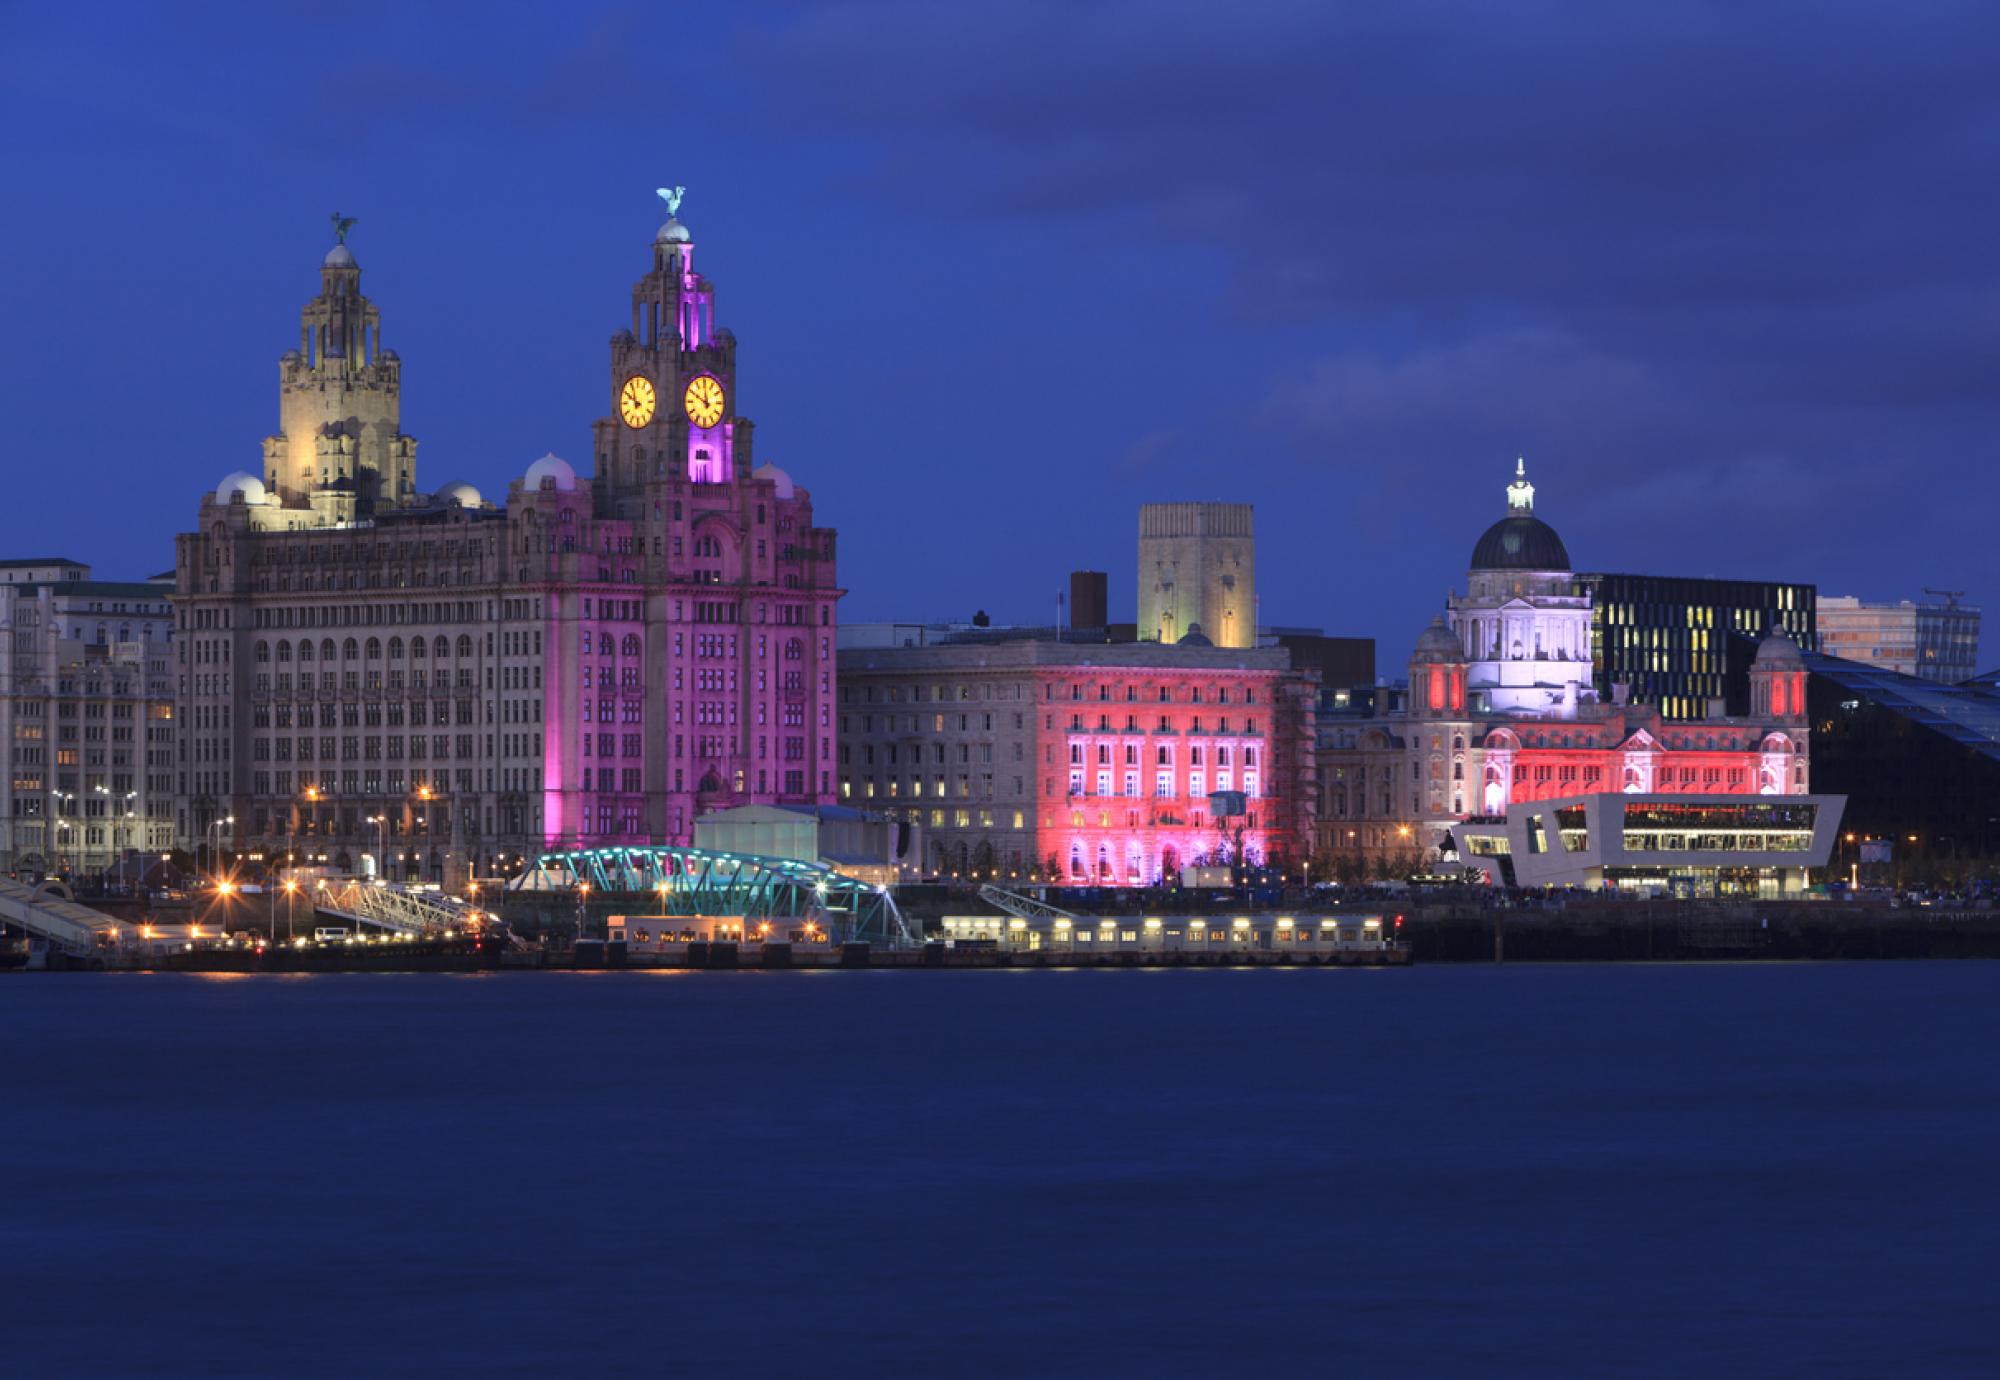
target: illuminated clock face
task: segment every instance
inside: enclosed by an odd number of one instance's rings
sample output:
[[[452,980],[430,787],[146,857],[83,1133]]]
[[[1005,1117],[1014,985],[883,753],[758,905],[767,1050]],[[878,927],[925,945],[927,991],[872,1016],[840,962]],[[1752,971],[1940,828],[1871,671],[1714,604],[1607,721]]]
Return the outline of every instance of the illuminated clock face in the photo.
[[[713,376],[701,375],[691,380],[687,386],[684,397],[685,408],[690,421],[698,427],[707,428],[715,426],[722,418],[725,408],[725,395],[721,385]]]
[[[621,417],[628,426],[636,429],[648,425],[654,417],[656,408],[656,392],[652,381],[642,376],[636,375],[627,380],[620,393],[619,404]]]

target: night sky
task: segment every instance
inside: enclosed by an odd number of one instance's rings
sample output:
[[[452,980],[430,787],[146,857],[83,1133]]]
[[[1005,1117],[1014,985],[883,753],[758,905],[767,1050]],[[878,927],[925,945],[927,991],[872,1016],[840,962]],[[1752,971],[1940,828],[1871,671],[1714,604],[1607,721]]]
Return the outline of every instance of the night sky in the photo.
[[[442,7],[342,4],[0,6],[7,197],[0,233],[9,555],[69,554],[125,579],[164,570],[204,488],[259,459],[276,419],[276,378],[339,208],[405,374],[404,428],[419,439],[419,487],[465,478],[492,496],[548,449],[588,467],[590,419],[609,412],[606,354],[663,213],[654,186],[686,184],[684,216],[741,350],[740,407],[758,422],[757,457],[789,468],[842,536],[843,618],[1048,620],[1068,569],[1108,569],[1115,615],[1131,617],[1137,504],[1203,498],[1256,504],[1264,621],[1377,636],[1395,668],[1494,517],[1517,453],[1579,568],[1815,580],[1824,592],[1900,599],[1937,585],[1994,603],[2000,419],[2000,5],[1968,4],[982,3]]]

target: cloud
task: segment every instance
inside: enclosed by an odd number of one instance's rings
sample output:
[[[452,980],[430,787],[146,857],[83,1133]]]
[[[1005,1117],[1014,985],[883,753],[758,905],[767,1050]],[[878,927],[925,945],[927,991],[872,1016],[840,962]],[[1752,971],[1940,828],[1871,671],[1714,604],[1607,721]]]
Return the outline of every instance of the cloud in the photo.
[[[1454,532],[1468,480],[1525,455],[1574,519],[1617,537],[1616,557],[1665,569],[1756,565],[1863,578],[1884,589],[1922,583],[1910,561],[1993,565],[1966,515],[2000,504],[2000,480],[1981,464],[2000,419],[1990,360],[2000,327],[2000,280],[1989,242],[1999,216],[2000,10],[1983,3],[1715,3],[1711,0],[1483,5],[1246,0],[1231,5],[1013,0],[943,6],[885,1],[799,8],[754,57],[820,130],[841,129],[878,149],[870,192],[935,217],[1016,217],[1110,228],[1136,254],[1152,244],[1201,246],[1228,277],[1224,326],[1275,345],[1250,463],[1263,486],[1324,480],[1324,500],[1372,524],[1425,504]],[[1189,425],[1167,398],[1135,430]],[[1923,549],[1931,533],[1963,533],[1965,547]]]

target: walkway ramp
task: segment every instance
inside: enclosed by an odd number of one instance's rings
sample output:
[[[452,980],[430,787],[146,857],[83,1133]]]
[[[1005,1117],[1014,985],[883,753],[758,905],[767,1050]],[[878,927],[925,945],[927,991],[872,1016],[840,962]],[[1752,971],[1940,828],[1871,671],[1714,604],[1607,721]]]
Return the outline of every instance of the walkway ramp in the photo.
[[[312,894],[316,913],[344,920],[358,927],[364,924],[405,934],[432,935],[467,926],[472,911],[455,899],[435,892],[415,891],[394,885],[357,878],[329,879]]]
[[[645,845],[557,851],[540,855],[535,864],[507,884],[508,893],[553,893],[581,907],[594,895],[596,912],[607,913],[605,906],[622,906],[637,914],[657,910],[673,914],[742,916],[749,920],[796,916],[819,921],[838,942],[864,942],[892,949],[916,947],[921,941],[900,912],[887,886],[840,873],[827,863],[672,845]]]
[[[979,892],[980,898],[1003,912],[1023,919],[1047,921],[1066,919],[1079,923],[1089,918],[1049,904],[1031,897],[990,885],[983,885]]]
[[[0,876],[0,919],[70,956],[86,956],[134,939],[138,932],[134,926],[87,907]]]

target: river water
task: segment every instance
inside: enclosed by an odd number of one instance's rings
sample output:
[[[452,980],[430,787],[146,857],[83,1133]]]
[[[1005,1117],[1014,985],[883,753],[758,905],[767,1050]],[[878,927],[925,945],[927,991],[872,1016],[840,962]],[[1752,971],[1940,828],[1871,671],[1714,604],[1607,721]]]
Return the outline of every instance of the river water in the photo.
[[[1212,971],[206,976],[17,974],[0,978],[0,1344],[7,1376],[484,1376],[1994,1375],[1998,1372],[2000,966],[1964,963]]]

